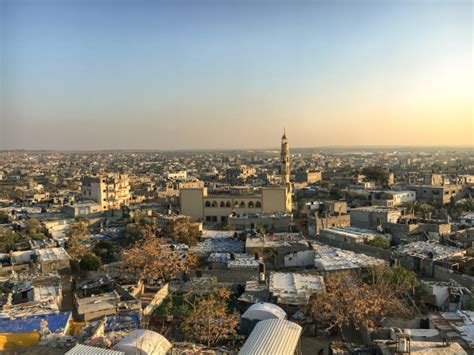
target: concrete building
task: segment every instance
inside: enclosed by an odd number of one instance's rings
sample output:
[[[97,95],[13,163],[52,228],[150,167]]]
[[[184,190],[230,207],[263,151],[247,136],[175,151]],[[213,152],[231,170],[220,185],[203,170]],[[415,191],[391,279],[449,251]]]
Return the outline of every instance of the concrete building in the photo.
[[[68,205],[63,207],[63,212],[69,217],[76,218],[76,217],[92,215],[92,214],[101,213],[103,212],[103,206],[100,205],[102,204],[96,203],[78,203],[80,204]]]
[[[314,253],[314,265],[318,271],[323,273],[365,269],[371,268],[382,265],[386,263],[384,260],[368,256],[362,253],[358,253],[333,247],[324,244],[316,243],[312,245]]]
[[[204,182],[198,180],[194,178],[189,178],[185,179],[176,179],[167,181],[165,185],[163,190],[158,190],[158,197],[173,197],[171,196],[179,197],[181,189],[192,188],[204,188]]]
[[[398,209],[394,208],[386,207],[371,206],[373,207],[364,207],[352,209],[350,212],[350,223],[352,227],[362,228],[369,229],[375,229],[380,230],[384,228],[385,224],[390,223],[397,223],[398,219],[402,216],[402,212]]]
[[[171,172],[166,172],[164,173],[164,177],[165,179],[174,180],[183,180],[187,179],[187,171],[183,170],[185,171]]]
[[[317,293],[324,293],[325,291],[324,277],[307,273],[289,273],[271,272],[269,278],[269,291],[276,300],[276,304],[287,305],[294,305],[303,306],[307,304],[312,294]]]
[[[431,174],[425,174],[423,178],[423,183],[426,185],[441,186],[445,184],[445,180],[443,175],[441,174],[429,173]]]
[[[245,249],[248,254],[261,256],[266,255],[265,264],[268,269],[276,269],[285,267],[285,257],[290,254],[301,251],[310,250],[311,248],[308,242],[301,233],[274,233],[270,234],[260,234],[253,236],[247,236],[245,244]]]
[[[460,195],[463,189],[463,185],[444,185],[440,186],[430,185],[411,185],[407,187],[408,189],[416,192],[417,200],[420,200],[429,202],[433,202],[441,204],[449,204],[452,200],[456,200]]]
[[[321,237],[325,238],[329,240],[337,241],[341,241],[345,243],[362,244],[369,240],[375,239],[376,237],[381,235],[369,230],[360,229],[360,228],[349,227],[347,228],[335,228],[321,229],[320,233]]]
[[[371,200],[373,206],[377,206],[394,207],[417,201],[416,200],[416,191],[378,191],[373,193],[372,194],[372,202]]]
[[[295,182],[298,183],[304,183],[311,184],[316,183],[322,180],[322,172],[320,171],[313,171],[306,170],[302,171],[297,171],[295,175]]]
[[[308,235],[312,237],[316,237],[320,234],[320,230],[324,228],[342,228],[350,226],[350,214],[334,214],[320,215],[319,218],[317,214],[316,214],[308,217]]]
[[[282,176],[283,186],[271,186],[263,187],[257,190],[245,188],[236,188],[224,191],[214,191],[209,195],[207,187],[191,188],[184,188],[180,190],[180,201],[181,213],[207,222],[212,222],[227,223],[229,215],[233,213],[262,213],[291,212],[292,208],[292,189],[290,181],[290,163],[288,142],[285,133],[282,138],[281,151],[281,163],[280,172]]]
[[[131,200],[129,179],[127,175],[114,174],[110,174],[105,176],[87,176],[82,179],[82,198],[92,200],[100,204],[103,210],[118,209],[122,206],[128,206]]]

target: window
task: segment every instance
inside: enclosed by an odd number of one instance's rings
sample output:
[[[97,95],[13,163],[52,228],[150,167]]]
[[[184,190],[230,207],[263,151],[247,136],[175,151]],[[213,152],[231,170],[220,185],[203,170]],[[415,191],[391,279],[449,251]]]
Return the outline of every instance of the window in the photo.
[[[249,201],[248,204],[248,208],[254,208],[254,204],[253,201]]]
[[[231,206],[231,202],[229,201],[227,201],[226,206],[228,208],[232,207]]]
[[[223,201],[220,202],[220,207],[225,207],[225,202]]]
[[[211,222],[212,218],[211,220],[211,216],[206,216],[206,220],[207,222]]]
[[[213,201],[211,205],[211,206],[215,208],[215,207],[219,206],[218,205],[217,201]]]
[[[213,222],[217,222],[217,216],[212,216],[212,220]]]
[[[255,205],[256,208],[261,208],[262,206],[261,207],[261,202],[259,201],[257,201]]]
[[[239,207],[239,203],[240,202],[236,201],[234,203],[234,208],[235,208]]]
[[[240,204],[240,208],[245,208],[246,206],[244,201],[243,200]]]
[[[211,205],[210,201],[206,201],[205,203],[205,207],[211,207]]]

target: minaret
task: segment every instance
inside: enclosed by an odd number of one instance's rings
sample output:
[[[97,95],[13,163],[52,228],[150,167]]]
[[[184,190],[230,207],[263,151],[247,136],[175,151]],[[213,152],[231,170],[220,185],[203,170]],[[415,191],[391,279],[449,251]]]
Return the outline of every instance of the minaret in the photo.
[[[280,155],[281,159],[280,173],[282,177],[283,181],[287,186],[290,185],[290,159],[288,141],[287,139],[285,129],[281,140],[281,151]]]

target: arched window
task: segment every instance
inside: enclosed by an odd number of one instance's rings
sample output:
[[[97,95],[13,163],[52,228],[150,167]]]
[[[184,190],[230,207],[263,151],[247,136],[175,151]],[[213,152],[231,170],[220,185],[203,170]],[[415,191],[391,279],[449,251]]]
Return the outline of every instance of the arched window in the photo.
[[[220,207],[225,207],[225,202],[223,201],[220,202]]]
[[[217,207],[218,205],[217,201],[213,201],[211,206],[213,207]]]
[[[211,207],[211,205],[210,201],[206,201],[205,203],[205,207]]]
[[[243,200],[240,204],[240,208],[245,208],[246,206],[244,201]]]
[[[254,208],[254,204],[253,201],[249,201],[248,204],[248,208]]]
[[[257,208],[261,208],[262,206],[261,207],[261,203],[262,202],[258,201],[255,203],[255,207]]]
[[[229,201],[226,202],[226,207],[229,208],[231,208],[231,202]]]
[[[235,208],[239,207],[239,202],[237,201],[234,202],[234,206]]]

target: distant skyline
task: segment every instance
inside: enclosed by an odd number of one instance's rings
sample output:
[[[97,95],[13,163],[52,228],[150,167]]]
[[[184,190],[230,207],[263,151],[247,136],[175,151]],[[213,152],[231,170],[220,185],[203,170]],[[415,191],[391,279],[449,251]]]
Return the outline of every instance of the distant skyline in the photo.
[[[0,149],[105,150],[109,149],[136,150],[242,149],[277,147],[285,126],[291,147],[354,146],[474,146],[473,2],[469,0],[438,1],[420,0],[253,1],[247,0],[178,0],[172,1],[110,0],[0,0]]]

